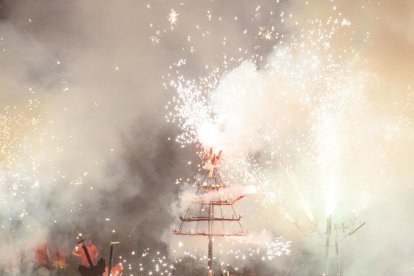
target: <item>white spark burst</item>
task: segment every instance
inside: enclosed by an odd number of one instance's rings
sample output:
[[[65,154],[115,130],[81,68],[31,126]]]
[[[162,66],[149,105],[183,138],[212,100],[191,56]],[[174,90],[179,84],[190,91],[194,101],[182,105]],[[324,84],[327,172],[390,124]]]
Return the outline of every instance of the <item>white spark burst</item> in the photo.
[[[176,25],[178,21],[178,16],[181,14],[179,14],[173,9],[171,9],[169,14],[168,16],[168,20],[170,23],[171,27],[175,26]]]
[[[158,45],[161,39],[160,36],[161,36],[161,32],[158,30],[157,30],[154,35],[153,34],[150,38],[151,42],[155,45]]]
[[[273,28],[263,27],[259,27],[259,31],[258,33],[259,37],[265,40],[271,40],[273,37]]]

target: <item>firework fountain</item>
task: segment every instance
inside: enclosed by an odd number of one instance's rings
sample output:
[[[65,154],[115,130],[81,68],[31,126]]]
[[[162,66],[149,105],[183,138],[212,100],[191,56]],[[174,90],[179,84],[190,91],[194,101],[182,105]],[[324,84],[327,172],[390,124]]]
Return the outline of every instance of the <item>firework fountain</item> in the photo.
[[[329,254],[332,231],[332,214],[347,197],[343,198],[342,194],[347,183],[343,175],[347,146],[353,138],[347,131],[352,125],[351,121],[359,112],[362,91],[364,87],[364,71],[355,76],[355,66],[359,61],[358,54],[353,49],[344,47],[340,50],[349,53],[346,57],[331,46],[339,32],[347,32],[350,24],[347,18],[331,19],[310,21],[312,28],[301,30],[300,36],[292,35],[288,43],[275,47],[265,62],[260,64],[253,59],[242,63],[231,71],[213,71],[208,77],[190,81],[180,75],[169,84],[178,92],[172,103],[174,111],[168,120],[178,122],[184,132],[176,140],[183,144],[190,144],[201,140],[206,129],[216,129],[216,138],[231,156],[225,160],[224,168],[238,181],[247,185],[259,178],[258,195],[261,203],[269,208],[277,204],[287,208],[292,207],[290,202],[297,201],[314,227],[326,217],[325,238],[325,258],[326,266],[324,270],[328,273]],[[340,217],[348,211],[341,206]],[[279,179],[274,179],[274,171]]]

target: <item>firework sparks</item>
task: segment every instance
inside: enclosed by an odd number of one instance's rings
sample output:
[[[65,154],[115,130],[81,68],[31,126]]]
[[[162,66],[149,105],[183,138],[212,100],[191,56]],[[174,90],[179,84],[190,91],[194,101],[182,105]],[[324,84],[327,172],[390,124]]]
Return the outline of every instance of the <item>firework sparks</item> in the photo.
[[[101,197],[118,190],[106,182],[128,179],[118,188],[128,190],[128,199],[135,193],[152,201],[149,208],[153,208],[153,189],[128,185],[141,185],[127,169],[138,164],[143,177],[149,177],[163,168],[170,167],[170,155],[152,168],[147,168],[165,149],[154,148],[139,139],[133,142],[151,150],[148,159],[139,163],[118,136],[114,128],[128,134],[132,124],[126,117],[142,118],[136,114],[122,117],[108,111],[111,105],[125,107],[141,102],[142,97],[132,98],[128,95],[128,103],[104,90],[109,79],[127,91],[136,90],[146,78],[120,79],[132,75],[128,70],[148,71],[149,86],[159,81],[160,74],[165,89],[174,91],[165,108],[165,120],[177,126],[159,145],[173,147],[171,141],[176,141],[183,152],[194,148],[201,157],[204,148],[213,147],[216,154],[223,149],[222,169],[224,178],[235,184],[235,193],[256,194],[249,199],[255,203],[240,206],[247,229],[254,228],[246,238],[216,241],[218,254],[215,261],[228,271],[240,271],[253,263],[272,265],[291,253],[291,243],[278,235],[284,234],[280,221],[283,217],[298,228],[301,234],[319,236],[334,229],[350,235],[364,226],[355,222],[374,196],[360,185],[369,181],[373,171],[378,174],[375,181],[387,174],[385,167],[391,162],[386,153],[400,154],[398,141],[403,140],[410,154],[412,132],[410,116],[412,107],[399,110],[399,120],[378,109],[381,99],[362,111],[358,105],[374,97],[365,93],[366,71],[366,52],[355,49],[375,35],[372,30],[358,31],[359,19],[348,12],[357,8],[341,10],[338,1],[329,1],[321,14],[310,7],[317,5],[308,1],[302,4],[274,1],[249,2],[236,9],[211,1],[195,4],[180,2],[171,8],[172,3],[140,3],[140,13],[118,18],[118,9],[134,4],[122,5],[104,14],[110,23],[100,18],[87,18],[88,26],[79,37],[72,28],[78,24],[68,24],[68,38],[80,38],[79,43],[63,51],[54,48],[65,35],[43,34],[37,12],[26,13],[21,6],[16,15],[23,14],[25,18],[16,21],[31,27],[8,28],[8,10],[0,9],[0,16],[7,24],[1,28],[0,55],[7,69],[1,77],[1,88],[12,87],[13,91],[0,99],[6,102],[0,111],[0,203],[3,229],[16,222],[31,236],[38,224],[62,225],[61,218],[94,209],[93,203],[84,204],[85,197],[101,204]],[[142,235],[142,239],[149,237],[157,240],[157,246],[122,251],[120,260],[127,275],[178,275],[183,266],[204,267],[207,256],[197,245],[182,238],[172,241],[164,235],[161,240],[150,228],[151,235]],[[166,197],[178,209],[185,203],[186,189],[194,189],[188,175],[172,177],[173,191]],[[122,229],[117,224],[128,215],[108,213],[97,218],[107,227],[108,235],[121,235]],[[205,166],[196,160],[187,158],[178,162],[195,178],[205,169],[212,170],[212,163]],[[91,86],[83,76],[85,65],[72,57],[85,57],[87,63],[93,65],[99,85]],[[112,158],[117,158],[115,168],[123,176],[110,179],[106,173],[93,171],[95,167],[112,167]],[[17,91],[27,90],[21,84],[47,90],[41,96],[31,89],[26,106]],[[27,37],[39,44],[24,49],[23,67],[14,66],[20,45],[32,45]],[[82,19],[83,14],[95,16],[95,11],[84,10],[71,17],[58,18],[64,23],[72,23],[73,18]],[[112,53],[94,60],[92,51],[78,50],[79,45],[93,45],[98,53]],[[163,57],[147,66],[148,60],[141,57],[152,43],[154,52],[148,57]],[[154,216],[144,213],[133,228],[141,236],[141,224]],[[169,231],[169,221],[165,220],[153,229]],[[360,9],[366,11],[385,3],[367,3]],[[401,165],[396,170],[408,183],[412,176],[406,171],[400,172]],[[76,139],[80,132],[87,132],[87,139]],[[412,85],[399,85],[398,89],[412,90]],[[167,240],[168,250],[156,248]],[[118,31],[139,24],[148,28],[135,28]],[[95,147],[96,142],[108,138],[111,142],[103,142]],[[177,210],[167,207],[166,216]],[[155,104],[164,105],[165,95]],[[126,51],[130,45],[138,54]],[[153,105],[152,92],[146,94]],[[366,136],[360,140],[355,130]],[[329,231],[324,227],[328,216]],[[93,43],[83,43],[86,36]],[[199,198],[203,205],[209,198]],[[351,223],[341,223],[350,216]],[[90,125],[99,127],[90,132]],[[371,20],[378,22],[379,15]],[[114,31],[113,25],[121,27]]]
[[[154,35],[150,37],[151,42],[155,45],[158,45],[160,43],[161,39],[161,32],[158,30],[157,30]]]
[[[350,26],[347,20],[340,18],[336,20],[329,19],[325,21],[316,19],[308,22],[312,28],[300,30],[299,35],[283,36],[272,26],[258,26],[258,37],[267,41],[277,39],[281,46],[275,48],[259,70],[256,64],[264,61],[262,56],[252,56],[246,61],[240,61],[232,70],[228,70],[227,61],[235,58],[225,58],[222,67],[214,68],[204,77],[188,80],[180,72],[169,84],[177,93],[166,108],[171,111],[166,120],[178,124],[182,131],[176,140],[183,145],[197,143],[226,149],[226,156],[223,160],[222,168],[228,179],[246,185],[254,185],[257,189],[257,202],[267,208],[274,208],[275,203],[282,208],[284,216],[298,227],[300,231],[317,231],[322,217],[331,216],[338,206],[339,188],[344,185],[339,174],[346,137],[343,126],[347,124],[345,114],[353,114],[349,103],[357,99],[362,87],[360,79],[355,77],[354,65],[331,46],[336,35]],[[283,25],[294,16],[281,12],[279,20]],[[296,208],[305,215],[305,222],[298,218]],[[308,125],[298,131],[295,125]],[[228,44],[228,39],[224,38],[223,43]],[[346,49],[352,54],[354,49]],[[256,21],[261,17],[256,14]],[[300,165],[296,160],[302,160]]]
[[[171,26],[172,29],[176,25],[178,21],[178,16],[181,14],[177,13],[174,9],[171,9],[168,15],[168,20]]]
[[[274,27],[269,28],[267,27],[259,27],[259,29],[258,33],[259,37],[265,40],[271,40],[273,37]]]

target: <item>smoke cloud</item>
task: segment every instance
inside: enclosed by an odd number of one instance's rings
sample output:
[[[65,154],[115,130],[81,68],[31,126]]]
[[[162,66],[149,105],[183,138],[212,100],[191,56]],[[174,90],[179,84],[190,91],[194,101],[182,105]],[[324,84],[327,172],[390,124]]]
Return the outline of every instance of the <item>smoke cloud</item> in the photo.
[[[106,258],[109,241],[119,239],[121,244],[117,252],[136,266],[138,262],[132,253],[151,248],[169,253],[171,258],[179,255],[187,257],[180,274],[191,275],[205,272],[199,265],[206,263],[206,239],[184,240],[172,236],[171,230],[192,189],[190,185],[199,172],[196,153],[197,127],[203,122],[216,125],[223,150],[223,175],[232,183],[258,186],[257,194],[241,201],[237,207],[250,234],[248,240],[217,240],[217,259],[233,267],[254,266],[259,276],[285,272],[291,275],[315,275],[324,272],[324,239],[309,233],[313,226],[323,235],[327,213],[333,213],[334,224],[356,220],[367,224],[340,244],[341,267],[343,275],[409,275],[413,273],[411,232],[413,175],[411,165],[414,154],[413,109],[412,105],[414,36],[411,26],[414,6],[411,1],[385,2],[353,1],[261,1],[257,4],[250,1],[157,1],[89,2],[1,0],[0,5],[0,177],[2,239],[9,244],[1,249],[1,256],[8,256],[12,246],[22,249],[28,257],[41,240],[57,241],[57,233],[63,234],[65,247],[72,248],[77,231],[91,235]],[[174,141],[177,136],[182,137],[183,113],[174,109],[175,88],[201,92],[193,103],[206,103],[189,109],[192,142],[180,145]],[[260,253],[250,260],[251,247],[283,255],[263,261]],[[167,20],[172,8],[179,14],[174,25]],[[336,268],[332,247],[330,267],[333,274]],[[185,83],[192,78],[199,86]],[[174,125],[166,123],[175,117]],[[2,264],[10,260],[1,257]],[[174,89],[168,88],[172,79]]]

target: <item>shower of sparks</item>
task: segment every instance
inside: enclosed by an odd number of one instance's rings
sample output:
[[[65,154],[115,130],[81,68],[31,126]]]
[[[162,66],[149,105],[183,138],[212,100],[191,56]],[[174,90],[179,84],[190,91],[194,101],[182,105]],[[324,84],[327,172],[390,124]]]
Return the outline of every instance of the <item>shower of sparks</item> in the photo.
[[[338,32],[348,32],[352,23],[341,15],[336,18],[308,20],[307,27],[289,35],[282,31],[286,26],[298,26],[293,15],[275,10],[269,11],[270,18],[264,22],[264,8],[257,6],[252,12],[250,20],[241,20],[241,16],[223,17],[207,9],[196,23],[193,31],[186,34],[181,49],[183,54],[171,64],[169,72],[163,77],[164,87],[176,91],[166,106],[165,120],[180,127],[180,132],[175,139],[182,147],[192,144],[221,148],[224,152],[221,169],[227,180],[258,191],[253,201],[266,209],[279,210],[283,217],[303,230],[306,226],[312,230],[324,217],[332,215],[340,208],[341,188],[347,185],[342,172],[342,155],[347,149],[352,134],[349,129],[363,85],[361,73],[354,70],[352,62],[358,60],[358,54],[354,49],[344,46],[338,51],[334,51],[332,45]],[[39,100],[32,98],[25,107],[4,106],[0,112],[0,187],[7,193],[0,196],[1,211],[13,217],[25,218],[31,214],[26,201],[34,202],[34,194],[45,182],[57,183],[59,179],[66,179],[66,172],[58,170],[51,155],[64,153],[64,146],[59,141],[59,137],[48,129],[54,123],[46,119],[47,115],[38,110]],[[166,253],[151,248],[141,251],[131,251],[130,256],[120,256],[118,261],[124,264],[125,275],[176,275],[176,271],[190,259],[197,265],[204,268],[207,258],[204,253],[192,248],[193,244],[181,240],[172,249],[174,260]],[[265,242],[256,242],[253,234],[246,239],[230,242],[231,248],[217,243],[217,260],[225,268],[238,270],[253,260],[267,262],[291,254],[291,242],[278,238]],[[219,41],[222,63],[218,65],[203,64],[203,70],[199,77],[188,77],[188,69],[195,60],[200,61],[198,42],[208,43],[209,39]],[[168,38],[168,29],[173,30],[178,22],[188,23],[175,9],[170,9],[166,22],[164,11],[159,25],[151,23],[147,41],[156,46]],[[230,20],[242,23],[246,21],[253,26],[243,26],[239,35],[256,43],[250,50],[238,44],[231,34],[223,34],[218,38],[212,24],[225,24]],[[71,186],[84,185],[88,176],[88,170],[66,181]],[[36,153],[44,145],[54,145],[47,161],[40,162]],[[368,200],[369,195],[364,195],[357,209],[343,211],[356,217]],[[388,136],[398,135],[401,126],[390,125]],[[53,169],[45,178],[38,172],[42,165]],[[270,55],[263,50],[263,44],[275,44]],[[176,185],[189,182],[185,177],[176,179]],[[306,219],[299,221],[297,209],[303,214]],[[105,223],[112,224],[114,220],[104,217]],[[111,226],[112,232],[117,233],[118,229]],[[61,91],[70,92],[70,88],[66,87]],[[0,46],[3,47],[3,38],[0,38]],[[72,209],[85,207],[80,204]],[[190,167],[194,162],[188,161]]]
[[[181,273],[186,266],[204,268],[207,257],[198,250],[194,248],[187,250],[187,244],[179,240],[177,248],[172,252],[182,251],[179,257],[172,259],[167,255],[158,250],[151,248],[147,248],[141,252],[131,251],[129,256],[121,256],[113,263],[123,263],[124,271],[127,275],[173,275]],[[253,260],[261,262],[268,262],[283,256],[289,256],[291,253],[291,242],[277,238],[269,242],[257,242],[254,244],[243,241],[235,241],[231,242],[237,248],[233,249],[226,249],[221,243],[216,245],[218,253],[214,260],[220,263],[222,268],[230,270],[232,269],[237,270],[241,269],[243,265]],[[238,266],[234,266],[237,262]]]
[[[37,172],[39,166],[36,159],[31,153],[33,148],[38,144],[44,143],[47,138],[47,132],[40,127],[42,120],[42,116],[37,113],[37,107],[39,103],[36,99],[31,99],[22,111],[17,107],[6,106],[0,113],[0,185],[3,191],[9,191],[2,195],[4,207],[2,210],[6,210],[14,213],[19,212],[18,204],[10,204],[18,200],[22,200],[21,194],[27,192],[27,186],[32,188],[38,186],[39,182],[35,179]]]
[[[165,107],[167,111],[166,120],[179,126],[182,132],[175,139],[182,145],[192,144],[213,145],[219,146],[225,153],[220,167],[228,180],[245,185],[254,185],[257,189],[256,202],[267,208],[282,206],[288,210],[299,210],[304,213],[307,221],[314,227],[318,220],[333,213],[337,208],[339,197],[339,188],[346,185],[339,174],[343,151],[349,137],[347,127],[357,108],[350,103],[357,103],[363,88],[363,72],[356,73],[354,63],[358,61],[358,53],[352,48],[343,45],[339,51],[331,46],[337,35],[351,31],[349,21],[341,16],[334,18],[309,20],[306,27],[291,35],[282,34],[273,24],[257,25],[260,40],[277,40],[272,53],[266,58],[254,51],[232,56],[224,56],[222,66],[208,68],[207,73],[199,78],[186,78],[178,62],[170,67],[171,72],[165,80],[165,87],[177,91]],[[277,24],[298,25],[293,15],[280,12]],[[261,11],[259,6],[251,21],[259,24]],[[223,46],[231,42],[224,36]],[[292,174],[298,175],[294,179],[290,178]],[[243,34],[248,34],[246,29]]]
[[[240,269],[253,261],[268,262],[283,256],[289,256],[291,253],[291,242],[283,240],[282,238],[276,238],[270,241],[258,241],[253,237],[246,240],[238,240],[232,241],[230,240],[220,241],[216,243],[216,252],[215,261],[221,263],[221,267],[230,268],[230,267]],[[192,248],[193,246],[180,241],[179,243],[179,247],[173,250],[174,255],[178,253],[185,258],[190,258],[199,263],[202,268],[207,259],[207,256],[202,254],[198,248]],[[236,263],[239,267],[234,267]]]
[[[39,204],[36,200],[41,192],[43,186],[55,186],[62,181],[66,181],[72,185],[76,185],[83,184],[88,174],[87,170],[78,176],[70,176],[64,171],[57,168],[56,161],[64,150],[64,145],[60,142],[62,138],[50,131],[54,126],[53,121],[47,120],[48,113],[42,112],[40,108],[41,102],[35,98],[29,98],[26,105],[14,106],[5,106],[0,112],[0,188],[2,192],[0,203],[1,211],[8,218],[8,222],[4,220],[1,225],[2,228],[7,227],[7,224],[16,220],[24,221],[27,217],[28,220],[37,215],[31,206]],[[48,155],[47,159],[43,158],[46,151]],[[68,214],[74,210],[66,210]],[[52,220],[56,223],[58,220]],[[74,205],[75,208],[79,207]]]

